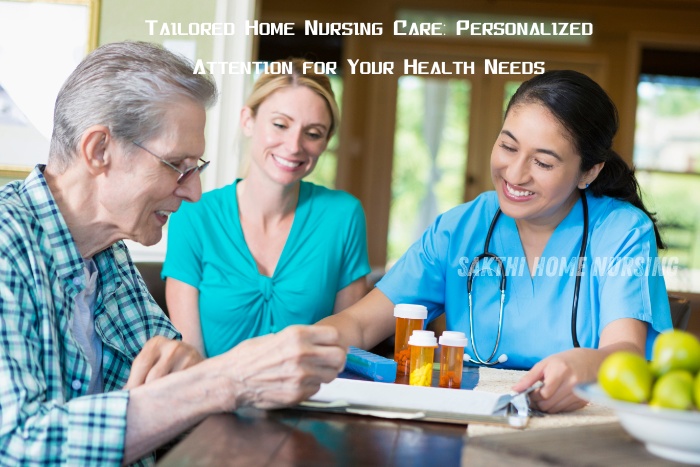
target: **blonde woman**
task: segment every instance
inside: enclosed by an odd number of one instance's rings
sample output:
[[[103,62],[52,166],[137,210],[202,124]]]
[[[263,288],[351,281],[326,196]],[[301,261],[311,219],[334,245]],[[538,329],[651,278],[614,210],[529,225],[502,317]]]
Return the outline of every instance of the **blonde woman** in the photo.
[[[171,319],[186,341],[210,357],[223,353],[245,339],[278,331],[292,324],[311,324],[356,302],[366,293],[365,276],[369,273],[364,212],[358,200],[345,192],[332,190],[303,181],[313,170],[337,128],[339,113],[329,79],[324,75],[304,71],[302,59],[290,60],[292,71],[288,74],[264,74],[258,79],[241,115],[240,122],[243,134],[247,137],[250,166],[247,176],[227,186],[204,194],[200,202],[184,205],[170,220],[168,250],[162,274],[166,281],[166,300]]]

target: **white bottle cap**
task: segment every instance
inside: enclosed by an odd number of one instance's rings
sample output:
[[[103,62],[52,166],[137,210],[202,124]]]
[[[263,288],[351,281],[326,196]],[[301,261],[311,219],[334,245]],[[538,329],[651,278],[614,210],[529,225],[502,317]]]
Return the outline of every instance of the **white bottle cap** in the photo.
[[[394,316],[399,318],[418,319],[427,319],[427,309],[424,305],[410,304],[397,304],[394,308]]]
[[[412,334],[409,339],[408,344],[413,346],[430,347],[437,347],[437,339],[435,336],[433,331],[421,330],[414,330]]]
[[[451,331],[444,331],[439,339],[439,344],[444,346],[448,346],[459,347],[463,348],[467,346],[468,340],[463,332]]]

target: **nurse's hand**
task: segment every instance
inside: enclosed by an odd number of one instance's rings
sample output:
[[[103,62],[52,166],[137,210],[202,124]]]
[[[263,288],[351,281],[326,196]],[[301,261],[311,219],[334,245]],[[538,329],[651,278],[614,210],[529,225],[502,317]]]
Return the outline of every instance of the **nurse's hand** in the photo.
[[[621,318],[613,321],[606,326],[601,333],[599,349],[575,348],[547,357],[534,366],[512,389],[516,391],[521,391],[529,387],[540,379],[544,382],[544,386],[530,395],[530,399],[539,410],[551,413],[570,411],[586,406],[586,402],[576,397],[572,391],[575,385],[596,380],[599,367],[607,355],[617,351],[628,351],[644,355],[647,332],[647,323],[630,318]]]
[[[591,349],[575,348],[548,357],[537,363],[513,388],[514,392],[524,390],[539,380],[544,381],[544,386],[530,394],[530,400],[536,408],[544,412],[553,413],[572,411],[584,407],[587,403],[575,396],[572,391],[575,385],[586,382],[594,381],[597,376],[597,370],[603,358],[602,351]]]

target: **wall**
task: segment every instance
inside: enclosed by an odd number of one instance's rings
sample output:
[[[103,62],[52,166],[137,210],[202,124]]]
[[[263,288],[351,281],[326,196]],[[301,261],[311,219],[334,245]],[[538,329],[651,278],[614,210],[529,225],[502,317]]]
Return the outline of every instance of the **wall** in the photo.
[[[700,50],[700,0],[640,0],[633,2],[622,0],[535,1],[513,0],[434,0],[429,3],[421,0],[362,0],[334,3],[317,0],[263,0],[261,14],[262,21],[290,21],[301,22],[305,20],[367,22],[383,22],[385,30],[383,36],[345,36],[344,58],[371,60],[388,51],[407,54],[453,53],[482,55],[507,54],[526,57],[557,56],[595,64],[599,71],[596,78],[612,97],[619,109],[621,126],[614,146],[631,163],[634,134],[634,123],[640,50],[643,44]],[[362,200],[367,215],[371,264],[383,266],[388,219],[393,143],[385,139],[380,143],[377,139],[383,134],[393,135],[394,123],[392,110],[374,109],[374,101],[394,85],[387,76],[363,76],[346,74],[344,78],[343,119],[340,136],[338,187],[350,191]],[[570,18],[574,21],[585,21],[594,23],[594,34],[589,45],[540,44],[476,39],[451,39],[443,37],[394,37],[390,29],[399,8],[455,11],[468,19],[469,13],[479,13]],[[478,167],[476,192],[489,188],[489,182],[486,173],[490,151],[482,145],[469,151],[469,165]],[[499,111],[488,97],[482,96],[483,104],[480,108],[483,118],[490,119]],[[371,118],[378,110],[387,114],[380,118]],[[474,194],[468,189],[467,200]]]
[[[99,37],[99,44],[128,40],[136,40],[161,43],[169,37],[157,35],[150,36],[146,20],[157,20],[161,23],[170,23],[211,22],[215,20],[216,0],[181,1],[161,0],[102,0]],[[192,36],[191,40],[196,42],[196,56],[205,60],[211,60],[213,55],[214,40],[213,36]],[[170,39],[190,40],[190,37],[174,36]]]
[[[185,29],[189,23],[235,23],[237,30],[241,29],[244,21],[254,19],[256,0],[189,0],[185,1],[155,0],[102,0],[99,44],[127,40],[140,40],[164,44],[168,40],[185,41],[193,40],[197,49],[191,58],[205,61],[249,61],[253,50],[253,37],[239,34],[232,36],[160,36],[160,26],[164,23],[181,23]],[[220,93],[219,102],[207,112],[206,147],[204,158],[211,161],[212,168],[203,173],[201,177],[204,192],[229,183],[237,176],[239,161],[236,132],[239,114],[250,78],[244,75],[225,75],[213,73]],[[127,242],[135,261],[163,261],[167,240],[167,227],[160,243],[148,248],[132,242]],[[145,20],[157,20],[153,35],[149,35],[149,25]]]

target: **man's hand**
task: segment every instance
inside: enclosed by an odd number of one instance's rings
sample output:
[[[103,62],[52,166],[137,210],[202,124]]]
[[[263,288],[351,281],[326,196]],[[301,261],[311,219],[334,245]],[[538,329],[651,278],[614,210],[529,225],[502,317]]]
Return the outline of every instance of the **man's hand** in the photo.
[[[292,405],[308,398],[318,390],[321,383],[333,380],[344,366],[346,349],[338,345],[339,337],[337,329],[329,326],[292,326],[278,333],[247,340],[224,354],[204,360],[198,352],[188,345],[162,338],[150,340],[135,360],[126,388],[131,390],[127,413],[127,425],[124,462],[133,462],[183,430],[194,425],[208,415],[221,412],[229,412],[243,406],[253,406],[261,408],[272,408]]]
[[[291,405],[306,399],[318,391],[320,384],[331,382],[344,367],[347,350],[339,345],[339,335],[335,328],[327,326],[291,326],[278,333],[250,339],[243,342],[225,354],[207,360],[206,365],[215,364],[211,371],[218,371],[225,379],[227,389],[231,391],[227,406],[222,410],[231,410],[243,406],[254,406],[260,408],[273,408]]]
[[[194,365],[202,361],[203,357],[195,348],[185,343],[160,336],[155,336],[148,341],[133,362],[128,381],[124,389],[128,390],[159,378],[174,372],[179,371]]]

